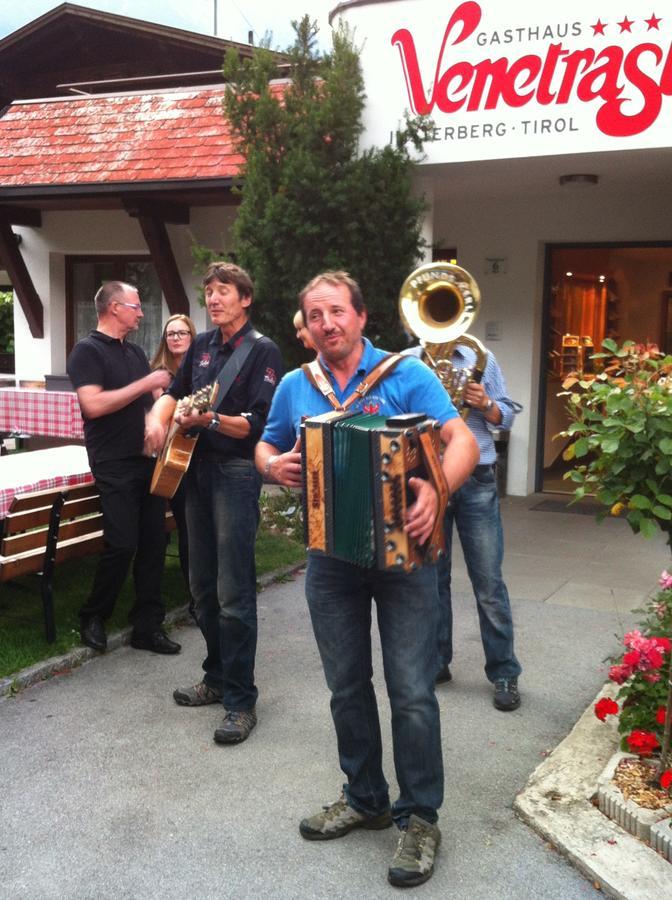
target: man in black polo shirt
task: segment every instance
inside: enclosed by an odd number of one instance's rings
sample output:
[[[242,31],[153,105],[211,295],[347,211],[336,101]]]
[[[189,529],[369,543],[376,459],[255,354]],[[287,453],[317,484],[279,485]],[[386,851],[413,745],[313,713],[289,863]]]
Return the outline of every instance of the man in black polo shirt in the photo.
[[[146,412],[151,408],[153,391],[167,387],[171,375],[164,370],[151,371],[145,354],[139,346],[126,340],[128,334],[137,328],[143,315],[137,288],[121,282],[108,282],[99,289],[94,300],[98,318],[97,329],[76,344],[68,360],[67,371],[76,390],[84,420],[85,441],[90,465],[100,497],[103,517],[104,548],[98,562],[90,595],[80,612],[82,642],[98,651],[106,650],[105,620],[111,615],[132,561],[136,598],[128,617],[133,627],[131,642],[133,647],[166,654],[179,653],[180,645],[170,640],[160,627],[166,611],[160,594],[165,555],[165,500],[150,495],[148,491],[155,461],[143,454]]]
[[[206,642],[203,680],[194,685],[173,691],[176,703],[190,707],[222,702],[227,714],[213,736],[219,744],[243,742],[256,724],[255,706],[258,692],[254,680],[257,628],[255,549],[261,481],[254,464],[254,448],[263,430],[282,365],[279,350],[271,340],[254,332],[248,317],[253,297],[253,285],[247,273],[236,265],[217,261],[207,268],[203,281],[207,309],[215,328],[198,336],[188,350],[168,392],[157,401],[147,424],[149,449],[159,451],[178,400],[216,381],[227,361],[232,360],[224,374],[237,373],[225,395],[219,394],[215,410],[176,417],[184,429],[199,428],[200,436],[186,477],[186,512],[190,551],[190,587],[195,604],[196,618]]]

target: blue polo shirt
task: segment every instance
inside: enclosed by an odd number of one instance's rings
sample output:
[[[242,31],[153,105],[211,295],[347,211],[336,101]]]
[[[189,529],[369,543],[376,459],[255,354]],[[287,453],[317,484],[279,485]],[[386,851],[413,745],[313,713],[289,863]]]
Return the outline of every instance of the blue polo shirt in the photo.
[[[365,396],[355,401],[349,410],[390,416],[406,413],[422,413],[442,424],[459,415],[438,378],[418,359],[406,357]],[[290,451],[300,433],[301,418],[314,416],[334,409],[327,398],[311,384],[301,368],[286,374],[275,392],[267,422],[261,439],[283,452]],[[387,355],[386,351],[374,348],[368,339],[363,338],[363,354],[358,368],[342,392],[322,357],[320,362],[331,383],[337,399],[342,403],[350,396],[364,377]]]

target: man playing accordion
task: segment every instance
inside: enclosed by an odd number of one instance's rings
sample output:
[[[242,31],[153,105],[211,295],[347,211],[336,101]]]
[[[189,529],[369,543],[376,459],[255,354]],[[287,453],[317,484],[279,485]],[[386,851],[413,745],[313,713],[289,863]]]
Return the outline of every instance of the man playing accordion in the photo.
[[[401,833],[387,879],[397,886],[415,886],[430,878],[441,835],[436,821],[443,797],[443,770],[438,706],[433,689],[437,663],[438,594],[435,564],[427,564],[414,570],[364,568],[330,556],[309,552],[305,590],[313,627],[331,697],[331,709],[337,736],[340,764],[347,779],[340,799],[300,823],[300,834],[309,841],[337,838],[356,828],[381,829],[396,823]],[[345,401],[387,355],[362,336],[367,317],[359,285],[345,272],[328,272],[317,276],[302,291],[299,298],[307,330],[316,346],[329,398],[302,368],[288,373],[277,388],[265,430],[256,451],[256,465],[266,478],[287,486],[301,486],[302,476],[298,437],[302,418],[322,414]],[[478,461],[478,445],[435,375],[419,359],[407,358],[347,408],[390,416],[418,412],[438,421],[445,450],[442,467],[451,494],[460,487]],[[392,712],[393,754],[400,795],[392,806],[382,766],[382,744],[377,705],[372,680],[371,631],[371,598],[376,604],[386,685]],[[405,531],[420,543],[425,542],[434,528],[438,507],[436,491],[427,480],[411,477],[409,484],[417,499],[407,510]]]

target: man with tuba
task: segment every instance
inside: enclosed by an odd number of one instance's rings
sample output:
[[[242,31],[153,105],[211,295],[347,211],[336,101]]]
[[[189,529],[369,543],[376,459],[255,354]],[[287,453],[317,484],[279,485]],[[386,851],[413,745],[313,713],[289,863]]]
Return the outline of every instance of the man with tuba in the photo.
[[[300,823],[299,831],[306,840],[323,841],[339,838],[354,829],[385,829],[395,823],[401,832],[388,875],[390,883],[402,887],[417,885],[431,877],[441,835],[436,823],[444,792],[439,710],[434,691],[437,657],[438,598],[435,565],[428,564],[411,572],[393,569],[380,571],[309,551],[305,593],[331,699],[331,710],[337,737],[340,764],[347,780],[340,798]],[[368,390],[387,355],[362,336],[367,316],[359,286],[346,272],[326,272],[311,280],[299,297],[307,329],[319,352],[320,380],[342,408],[357,394],[360,398],[347,408],[390,416],[421,411],[439,422],[446,447],[442,468],[451,492],[465,480],[478,459],[476,442],[436,379],[416,360],[406,359]],[[301,486],[301,457],[298,451],[301,419],[333,410],[318,383],[313,383],[302,368],[286,374],[275,394],[264,433],[256,449],[256,466],[268,478],[286,486]],[[386,683],[392,714],[393,755],[400,795],[390,809],[389,791],[382,764],[382,737],[372,677],[371,600],[375,600]],[[410,486],[417,499],[408,509],[405,530],[422,544],[432,531],[437,515],[437,493],[428,481],[411,477]]]
[[[477,605],[482,642],[486,659],[485,672],[494,689],[493,704],[499,711],[512,711],[519,707],[518,677],[522,670],[514,652],[514,630],[508,591],[502,575],[503,534],[495,470],[496,454],[493,431],[509,431],[522,407],[508,397],[503,374],[493,354],[465,332],[475,319],[480,301],[480,293],[474,279],[463,269],[446,262],[423,265],[406,280],[400,296],[400,310],[405,326],[421,339],[421,345],[404,352],[422,357],[438,374],[461,412],[479,447],[479,463],[465,482],[452,496],[444,521],[446,554],[437,564],[440,604],[438,684],[451,681],[452,641],[451,560],[453,525],[456,525]]]

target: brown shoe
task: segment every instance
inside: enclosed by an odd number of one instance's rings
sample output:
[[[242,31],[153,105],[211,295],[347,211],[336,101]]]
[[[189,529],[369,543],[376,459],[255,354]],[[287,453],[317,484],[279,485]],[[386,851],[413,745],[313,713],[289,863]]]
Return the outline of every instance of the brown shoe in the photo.
[[[308,840],[329,840],[338,838],[357,828],[361,828],[369,830],[377,830],[392,827],[392,818],[389,809],[377,816],[368,816],[356,810],[348,804],[346,796],[342,793],[337,801],[323,807],[323,811],[300,822],[299,829],[302,836]]]
[[[221,726],[214,731],[214,741],[221,744],[233,744],[242,742],[246,740],[254,727],[256,726],[257,720],[255,709],[250,710],[234,711],[228,711]]]
[[[173,693],[173,698],[178,705],[191,706],[193,707],[207,705],[222,702],[222,695],[204,682],[200,682],[195,685],[189,687],[176,689]]]

